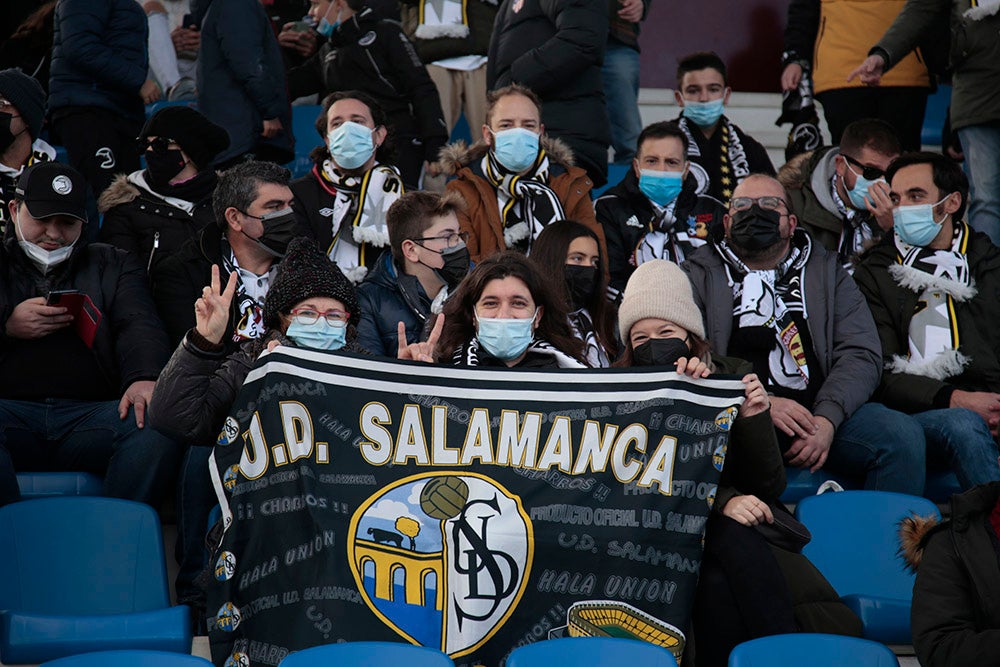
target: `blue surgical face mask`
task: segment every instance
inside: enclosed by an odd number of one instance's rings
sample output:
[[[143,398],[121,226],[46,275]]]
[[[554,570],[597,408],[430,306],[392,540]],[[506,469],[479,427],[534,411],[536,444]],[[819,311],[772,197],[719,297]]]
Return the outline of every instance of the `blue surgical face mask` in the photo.
[[[341,23],[340,19],[342,12],[340,9],[337,14],[337,18],[331,23],[328,18],[329,10],[332,8],[333,4],[332,2],[327,11],[321,19],[316,31],[328,39]]]
[[[530,318],[485,318],[477,316],[477,339],[486,351],[494,357],[503,361],[508,361],[519,357],[527,348],[533,338],[533,325],[538,309]]]
[[[904,243],[914,246],[925,247],[936,237],[947,214],[939,221],[934,219],[933,207],[944,202],[947,196],[934,204],[926,204],[906,206],[897,206],[893,210],[894,231]]]
[[[375,151],[373,136],[373,130],[361,124],[351,121],[347,121],[328,133],[327,140],[328,149],[335,164],[343,169],[352,170],[361,167],[371,158]]]
[[[294,317],[286,332],[287,337],[301,347],[329,351],[342,349],[346,342],[346,336],[347,324],[331,325],[323,315],[313,324],[304,324]]]
[[[639,184],[640,190],[652,201],[660,206],[665,206],[676,199],[682,190],[683,182],[683,172],[677,172],[650,170],[645,170],[640,171]]]
[[[539,152],[539,135],[525,128],[511,128],[494,133],[494,154],[498,161],[507,169],[516,173],[522,172],[534,164]]]
[[[714,125],[722,115],[724,111],[724,102],[722,98],[705,102],[685,101],[682,111],[682,115],[701,127],[708,127]]]
[[[868,194],[869,189],[875,182],[885,182],[884,178],[874,180],[870,180],[854,171],[848,162],[847,168],[855,175],[856,179],[855,186],[848,191],[848,196],[853,207],[859,210],[868,210],[864,199]]]

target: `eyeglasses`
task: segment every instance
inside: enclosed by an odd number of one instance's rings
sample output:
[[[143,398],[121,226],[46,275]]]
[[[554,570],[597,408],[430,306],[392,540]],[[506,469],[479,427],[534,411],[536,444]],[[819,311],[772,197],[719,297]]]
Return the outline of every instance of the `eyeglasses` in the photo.
[[[337,310],[331,310],[324,313],[320,313],[310,308],[297,308],[290,311],[292,316],[302,324],[309,325],[315,324],[321,316],[325,318],[328,324],[332,326],[340,326],[345,325],[348,321],[350,316],[348,312]]]
[[[739,197],[731,199],[730,206],[734,211],[744,211],[750,209],[754,203],[758,204],[761,208],[769,210],[781,211],[783,208],[787,209],[787,204],[781,197],[771,196],[758,197],[760,198],[743,197]]]
[[[411,239],[415,242],[432,241],[439,241],[444,242],[446,248],[453,248],[458,246],[460,242],[466,244],[469,236],[468,232],[450,232],[444,235],[432,237],[423,237]]]
[[[145,138],[138,138],[138,144],[140,152],[144,152],[151,148],[152,148],[154,152],[164,152],[170,149],[170,145],[176,143],[174,140],[166,137],[156,137],[151,139]]]
[[[0,112],[10,113],[15,108],[13,104],[4,98],[0,98]]]
[[[865,165],[848,155],[841,153],[847,162],[861,170],[861,175],[866,179],[872,181],[881,179],[885,177],[885,171],[877,167]]]

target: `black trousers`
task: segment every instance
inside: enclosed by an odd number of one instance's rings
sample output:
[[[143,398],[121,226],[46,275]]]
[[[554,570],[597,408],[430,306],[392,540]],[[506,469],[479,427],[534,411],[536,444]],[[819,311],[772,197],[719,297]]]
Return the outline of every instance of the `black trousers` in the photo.
[[[847,88],[825,91],[816,95],[823,107],[825,117],[830,130],[832,145],[839,145],[844,128],[851,123],[862,118],[875,118],[885,121],[895,128],[904,151],[918,151],[921,147],[921,134],[929,89],[921,87],[883,87],[863,88]]]
[[[140,153],[137,142],[137,138],[142,128],[143,119],[128,119],[109,110],[98,107],[75,107],[56,114],[52,124],[54,139],[66,149],[70,164],[83,174],[96,199],[108,187],[116,174],[133,172],[140,168]]]
[[[759,532],[724,516],[713,514],[707,524],[704,550],[693,612],[695,667],[727,667],[730,652],[741,642],[764,636],[796,632],[791,595],[784,577],[766,541]]]

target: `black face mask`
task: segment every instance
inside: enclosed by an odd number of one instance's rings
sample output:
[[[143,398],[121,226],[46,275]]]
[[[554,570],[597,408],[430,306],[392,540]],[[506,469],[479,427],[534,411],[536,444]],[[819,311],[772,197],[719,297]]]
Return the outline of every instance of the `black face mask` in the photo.
[[[654,338],[646,341],[633,349],[633,360],[635,366],[674,366],[679,358],[691,356],[691,352],[685,339],[672,338]]]
[[[14,117],[11,113],[0,112],[0,154],[6,151],[8,147],[12,144],[21,133],[15,134],[11,131],[11,125]]]
[[[145,156],[150,184],[159,189],[164,189],[170,186],[170,180],[175,177],[184,169],[187,164],[180,149],[168,149],[161,151],[146,151]]]
[[[247,217],[254,217],[262,221],[264,229],[263,234],[258,238],[249,237],[244,231],[243,233],[265,251],[277,257],[283,257],[291,241],[295,238],[297,229],[297,217],[291,208],[280,210],[260,217],[247,215]]]
[[[598,283],[598,277],[597,268],[592,266],[565,264],[564,269],[564,274],[567,290],[573,310],[577,310],[586,307],[591,300]]]
[[[439,268],[431,268],[435,273],[447,286],[451,292],[455,289],[468,273],[470,264],[470,254],[465,244],[461,243],[453,247],[447,248],[440,253],[444,261],[444,265]]]
[[[781,240],[780,229],[780,223],[781,213],[775,210],[762,208],[755,202],[750,208],[743,211],[739,211],[732,215],[729,233],[731,241],[735,246],[749,250],[760,250],[773,246]]]

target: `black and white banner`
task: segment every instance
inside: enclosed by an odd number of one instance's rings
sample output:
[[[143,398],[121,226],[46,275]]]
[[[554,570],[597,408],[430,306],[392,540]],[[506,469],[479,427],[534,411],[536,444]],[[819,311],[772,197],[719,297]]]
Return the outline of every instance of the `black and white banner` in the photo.
[[[535,372],[461,368],[402,363],[282,347],[264,356],[248,377],[215,448],[210,466],[227,528],[213,565],[215,579],[208,595],[211,651],[216,665],[276,665],[288,652],[328,642],[370,640],[405,641],[441,649],[461,665],[499,666],[514,647],[552,637],[592,635],[636,638],[665,646],[681,655],[696,583],[704,529],[726,450],[729,429],[743,399],[743,383],[728,379],[696,380],[657,370],[618,369]]]

